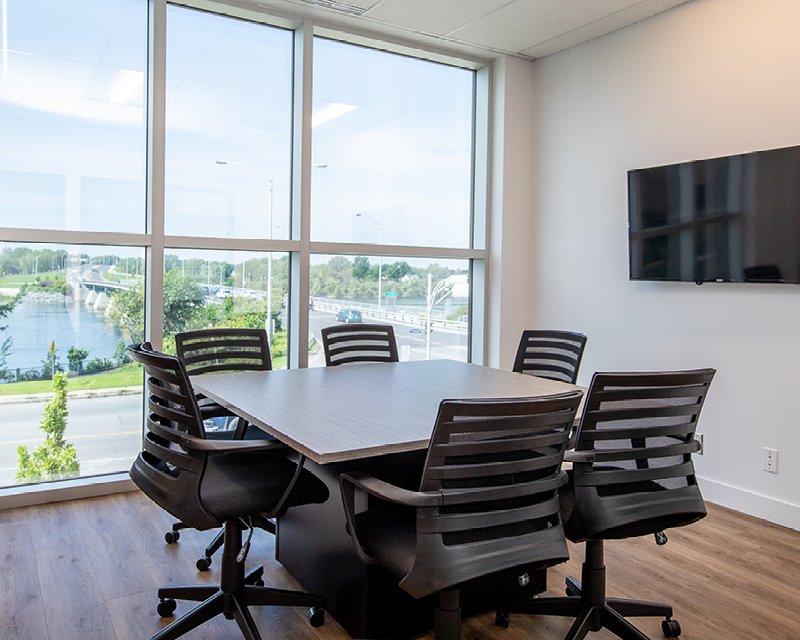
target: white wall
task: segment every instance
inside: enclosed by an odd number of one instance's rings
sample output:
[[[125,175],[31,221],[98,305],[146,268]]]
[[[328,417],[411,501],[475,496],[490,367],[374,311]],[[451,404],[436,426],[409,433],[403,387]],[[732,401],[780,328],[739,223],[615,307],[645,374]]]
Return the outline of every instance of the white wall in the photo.
[[[519,336],[527,327],[531,285],[530,244],[532,199],[533,153],[534,144],[532,115],[534,103],[533,74],[533,62],[508,57],[499,59],[493,64],[491,167],[491,210],[489,240],[488,330],[486,364],[493,367],[511,370]],[[506,340],[505,336],[517,336],[515,341]]]
[[[660,16],[534,63],[534,164],[536,177],[531,229],[532,273],[529,326],[583,331],[589,338],[579,382],[587,385],[594,371],[677,369],[711,366],[718,369],[698,429],[705,434],[705,455],[695,460],[706,499],[800,530],[800,286],[747,284],[634,283],[628,280],[626,172],[630,169],[800,144],[800,3],[796,0],[696,0]],[[779,449],[779,475],[761,471],[762,447]]]

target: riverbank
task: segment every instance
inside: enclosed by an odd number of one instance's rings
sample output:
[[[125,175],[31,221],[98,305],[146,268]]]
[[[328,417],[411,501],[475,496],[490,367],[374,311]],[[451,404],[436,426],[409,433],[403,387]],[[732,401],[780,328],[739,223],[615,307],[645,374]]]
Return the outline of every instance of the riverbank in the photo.
[[[138,386],[88,390],[76,390],[67,392],[67,399],[80,398],[103,397],[142,394],[143,390],[142,385]],[[35,393],[23,394],[0,396],[0,404],[42,402],[46,402],[52,399],[54,395],[52,391],[45,393]]]

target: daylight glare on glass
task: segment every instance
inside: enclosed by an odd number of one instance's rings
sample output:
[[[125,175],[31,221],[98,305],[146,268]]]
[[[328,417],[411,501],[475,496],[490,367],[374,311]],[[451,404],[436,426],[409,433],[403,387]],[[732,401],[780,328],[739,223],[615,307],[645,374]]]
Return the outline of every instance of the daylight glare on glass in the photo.
[[[325,366],[322,329],[338,323],[381,323],[393,326],[400,362],[449,358],[464,362],[471,359],[473,294],[481,294],[482,278],[470,281],[484,250],[473,243],[476,71],[389,51],[376,39],[374,49],[300,29],[262,9],[242,13],[219,5],[218,12],[143,0],[0,0],[0,409],[0,487],[126,473],[141,448],[143,429],[143,372],[126,347],[145,341],[166,354],[177,355],[176,334],[207,329],[255,329],[266,333],[273,369]],[[205,425],[213,431],[232,427],[228,418]],[[311,73],[310,92],[298,91],[304,73]],[[49,428],[64,430],[54,449]],[[57,426],[51,417],[65,410]]]

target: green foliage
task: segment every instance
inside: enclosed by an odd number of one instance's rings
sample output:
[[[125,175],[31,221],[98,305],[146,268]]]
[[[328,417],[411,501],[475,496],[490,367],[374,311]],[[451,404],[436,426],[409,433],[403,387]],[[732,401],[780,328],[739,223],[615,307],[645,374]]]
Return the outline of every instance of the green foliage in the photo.
[[[52,352],[48,349],[46,356],[41,362],[42,366],[41,375],[43,379],[53,378],[54,368],[56,373],[64,371],[63,366],[58,359],[58,349],[54,348]]]
[[[45,441],[30,454],[26,445],[22,445],[17,448],[18,462],[17,482],[35,482],[75,477],[79,475],[80,467],[73,444],[66,443],[63,436],[67,426],[67,380],[65,372],[55,373],[52,385],[55,397],[45,405],[43,418],[39,428],[46,433]]]
[[[362,278],[366,277],[369,271],[370,264],[368,258],[363,256],[356,256],[353,263],[352,273],[354,278]]]
[[[145,313],[144,282],[139,280],[136,285],[126,289],[118,291],[112,294],[111,303],[106,312],[106,323],[119,328],[128,343],[138,343],[144,340]]]
[[[83,370],[83,362],[89,355],[89,351],[71,346],[67,353],[68,367],[70,371],[78,372],[80,374]]]
[[[120,340],[117,344],[115,350],[114,357],[120,366],[130,363],[132,360],[126,348],[124,341]]]
[[[25,287],[23,287],[18,294],[6,302],[0,303],[0,318],[5,318],[12,312],[14,308],[20,301],[25,292]],[[6,367],[6,359],[13,347],[13,337],[7,337],[0,344],[0,372],[4,372]],[[4,331],[8,326],[0,326],[0,331]]]

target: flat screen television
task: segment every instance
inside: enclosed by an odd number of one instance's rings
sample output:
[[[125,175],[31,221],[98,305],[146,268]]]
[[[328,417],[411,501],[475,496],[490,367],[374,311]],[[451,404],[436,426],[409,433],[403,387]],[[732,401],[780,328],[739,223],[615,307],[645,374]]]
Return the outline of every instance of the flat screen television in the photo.
[[[628,171],[629,221],[629,260],[631,280],[706,282],[745,282],[800,283],[800,146]]]

